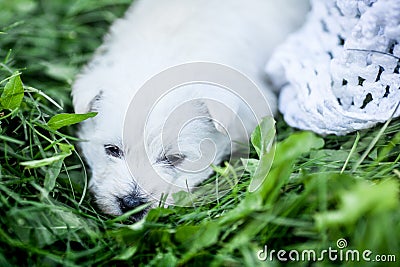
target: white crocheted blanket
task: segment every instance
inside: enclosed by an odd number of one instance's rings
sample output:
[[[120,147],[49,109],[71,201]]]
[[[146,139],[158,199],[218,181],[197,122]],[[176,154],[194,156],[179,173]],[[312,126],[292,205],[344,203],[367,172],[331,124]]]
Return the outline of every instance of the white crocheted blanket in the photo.
[[[312,9],[305,24],[300,30],[293,34],[289,38],[276,52],[267,65],[266,70],[276,87],[281,88],[279,103],[279,108],[288,124],[294,127],[311,130],[321,134],[335,134],[342,135],[353,131],[370,127],[379,122],[383,122],[391,118],[400,116],[400,77],[399,73],[400,63],[400,0],[312,0]]]

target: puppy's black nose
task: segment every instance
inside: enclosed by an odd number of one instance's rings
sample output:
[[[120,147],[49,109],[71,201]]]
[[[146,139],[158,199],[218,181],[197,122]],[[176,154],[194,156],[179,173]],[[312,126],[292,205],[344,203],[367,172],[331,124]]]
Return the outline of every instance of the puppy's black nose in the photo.
[[[119,198],[119,202],[121,211],[124,213],[134,209],[135,208],[148,202],[147,201],[147,200],[143,198],[129,195],[121,198]]]

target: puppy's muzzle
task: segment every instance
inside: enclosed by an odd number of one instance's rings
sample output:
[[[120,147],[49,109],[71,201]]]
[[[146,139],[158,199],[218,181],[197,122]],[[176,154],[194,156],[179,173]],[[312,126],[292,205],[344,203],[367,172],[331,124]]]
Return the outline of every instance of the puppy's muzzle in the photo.
[[[122,212],[125,213],[134,209],[142,205],[147,203],[148,201],[147,199],[142,197],[138,197],[134,195],[128,195],[121,198],[118,198],[119,205]]]

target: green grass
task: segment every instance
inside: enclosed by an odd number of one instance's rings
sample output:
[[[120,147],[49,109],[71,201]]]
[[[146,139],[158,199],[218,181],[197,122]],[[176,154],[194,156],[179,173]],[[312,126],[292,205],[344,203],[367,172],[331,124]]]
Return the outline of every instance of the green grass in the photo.
[[[74,76],[101,43],[101,39],[111,21],[123,14],[130,1],[126,0],[114,1],[110,0],[66,1],[0,0],[0,89],[2,110],[0,117],[0,266],[145,266],[184,266],[188,265],[211,266],[280,266],[279,261],[267,262],[257,260],[257,252],[267,244],[269,250],[335,249],[338,238],[346,238],[349,249],[371,250],[374,254],[395,254],[398,263],[359,262],[358,266],[397,266],[400,259],[400,213],[399,202],[400,156],[400,120],[394,120],[384,129],[382,124],[373,129],[341,137],[333,136],[319,137],[307,132],[299,132],[289,127],[279,118],[277,123],[278,139],[275,158],[270,172],[259,190],[252,193],[246,191],[250,178],[248,173],[232,192],[216,202],[196,208],[158,208],[151,211],[144,221],[134,224],[125,216],[118,218],[109,217],[96,211],[86,190],[88,176],[76,148],[75,126],[59,128],[48,122],[58,113],[71,113],[70,88]],[[292,265],[309,266],[358,265],[351,262],[329,261],[322,262],[299,262]],[[22,80],[24,93],[20,103],[18,89],[18,76]],[[14,84],[15,97],[7,98],[4,92]],[[229,171],[231,175],[242,168],[239,163]]]

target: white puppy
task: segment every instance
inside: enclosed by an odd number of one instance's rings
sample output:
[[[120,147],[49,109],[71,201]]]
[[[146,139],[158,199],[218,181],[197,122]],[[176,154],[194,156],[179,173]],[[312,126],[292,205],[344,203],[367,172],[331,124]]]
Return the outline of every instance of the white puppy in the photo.
[[[213,172],[209,166],[193,166],[202,155],[202,150],[213,151],[213,156],[206,161],[210,164],[218,164],[231,153],[232,139],[245,139],[256,125],[245,117],[246,133],[241,136],[227,136],[225,130],[236,125],[223,125],[233,116],[199,98],[197,84],[175,91],[155,104],[154,112],[147,118],[146,133],[143,137],[147,155],[131,146],[124,144],[122,135],[124,126],[133,127],[140,124],[134,121],[124,122],[125,114],[131,101],[140,88],[153,76],[170,67],[189,62],[213,62],[229,66],[243,73],[253,81],[263,90],[273,111],[276,107],[276,99],[267,87],[263,72],[264,66],[276,45],[283,41],[286,35],[301,23],[305,15],[307,7],[304,0],[170,0],[136,0],[127,12],[125,17],[115,22],[103,45],[99,48],[94,58],[78,77],[73,87],[73,100],[75,111],[81,113],[97,110],[98,116],[83,123],[78,136],[88,141],[82,144],[82,150],[92,172],[90,187],[100,208],[108,214],[119,215],[149,201],[167,190],[164,183],[154,177],[146,177],[146,169],[141,172],[139,180],[127,166],[128,159],[140,169],[144,161],[152,161],[152,166],[163,179],[182,188],[191,187],[206,179]],[[174,107],[191,98],[197,99],[187,105],[182,106],[178,113],[183,116],[177,120],[194,118],[178,129],[172,129],[174,124],[166,123]],[[214,99],[221,102],[229,102],[231,111],[239,113],[241,103],[222,92],[214,94]],[[198,85],[207,88],[212,96],[212,86]],[[192,172],[183,172],[182,169],[197,169]],[[219,118],[217,122],[212,119],[218,113]],[[144,212],[135,217],[140,218]],[[175,137],[179,135],[179,142]],[[137,140],[129,140],[133,143]]]

